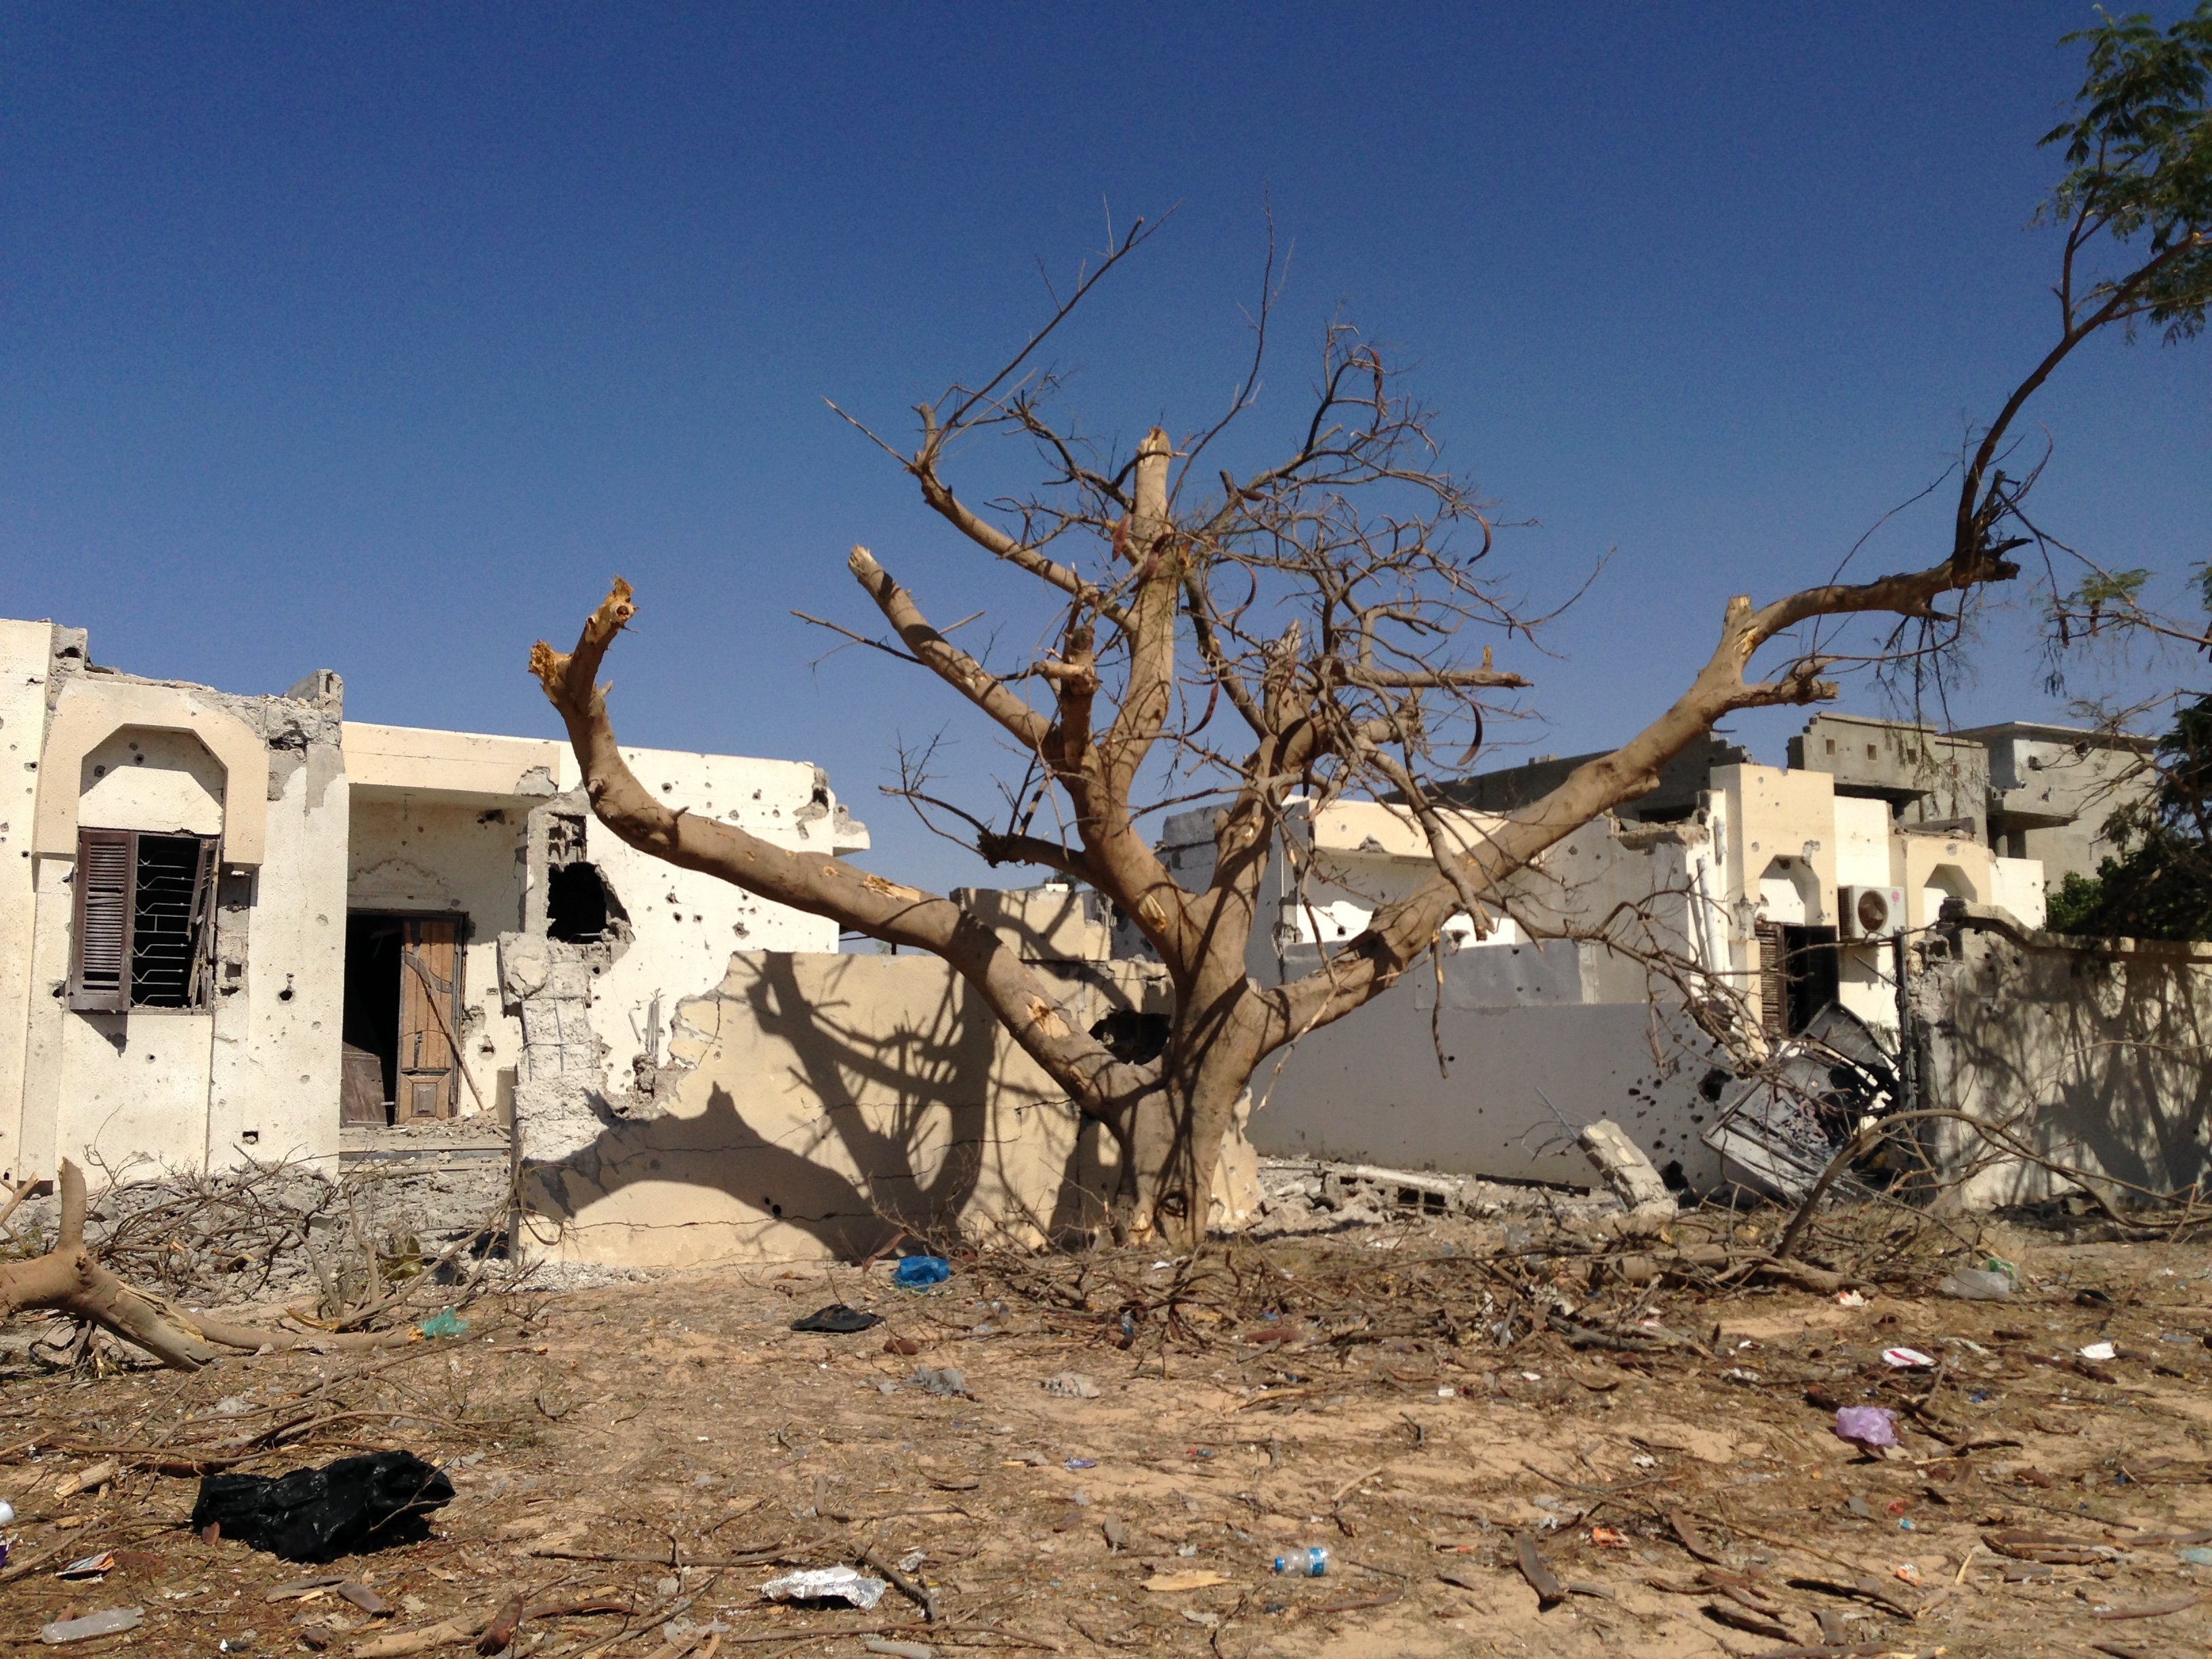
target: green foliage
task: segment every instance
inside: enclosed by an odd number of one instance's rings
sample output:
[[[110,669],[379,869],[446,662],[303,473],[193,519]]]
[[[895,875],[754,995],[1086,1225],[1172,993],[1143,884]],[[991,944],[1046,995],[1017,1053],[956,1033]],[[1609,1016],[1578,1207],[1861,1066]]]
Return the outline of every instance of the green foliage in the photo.
[[[2095,878],[2070,873],[2048,903],[2048,925],[2055,933],[2172,939],[2212,939],[2212,696],[2185,705],[2172,730],[2160,742],[2154,757],[2160,780],[2148,800],[2124,808],[2108,822],[2107,832],[2119,846],[2119,855],[2104,859]]]
[[[2114,318],[2148,315],[2172,341],[2200,331],[2212,291],[2212,117],[2205,99],[2212,77],[2212,0],[2201,0],[2196,9],[2161,33],[2147,14],[2112,18],[2064,39],[2087,44],[2087,72],[2073,118],[2055,128],[2042,142],[2063,144],[2069,170],[2055,189],[2049,216],[2069,226],[2069,248],[2083,246],[2102,231],[2121,244],[2148,237],[2145,262],[2129,276],[2097,281],[2068,299],[2096,309],[2118,300]]]

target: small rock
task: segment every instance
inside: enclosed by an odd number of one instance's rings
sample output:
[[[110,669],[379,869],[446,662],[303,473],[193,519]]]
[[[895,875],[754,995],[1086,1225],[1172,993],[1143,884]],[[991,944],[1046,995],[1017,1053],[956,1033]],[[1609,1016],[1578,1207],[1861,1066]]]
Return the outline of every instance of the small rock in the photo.
[[[1041,1386],[1046,1393],[1060,1397],[1091,1400],[1100,1397],[1101,1391],[1096,1382],[1087,1376],[1078,1371],[1066,1370],[1042,1380]]]

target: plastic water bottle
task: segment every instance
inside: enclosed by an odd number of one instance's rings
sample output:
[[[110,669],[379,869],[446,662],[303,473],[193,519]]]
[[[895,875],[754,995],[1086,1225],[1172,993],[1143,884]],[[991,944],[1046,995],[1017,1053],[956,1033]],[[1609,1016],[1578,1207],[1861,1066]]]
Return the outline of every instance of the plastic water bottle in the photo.
[[[1311,1577],[1323,1577],[1328,1571],[1330,1557],[1326,1547],[1312,1546],[1288,1555],[1274,1557],[1273,1571],[1276,1574]]]

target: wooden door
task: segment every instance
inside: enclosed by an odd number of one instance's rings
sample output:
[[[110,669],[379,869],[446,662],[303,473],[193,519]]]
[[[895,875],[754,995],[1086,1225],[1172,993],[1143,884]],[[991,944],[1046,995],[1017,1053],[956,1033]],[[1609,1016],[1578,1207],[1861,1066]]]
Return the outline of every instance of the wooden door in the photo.
[[[404,1121],[453,1116],[457,1106],[458,1066],[454,1044],[461,995],[458,919],[447,917],[411,918],[402,919],[399,1025],[395,1121]]]

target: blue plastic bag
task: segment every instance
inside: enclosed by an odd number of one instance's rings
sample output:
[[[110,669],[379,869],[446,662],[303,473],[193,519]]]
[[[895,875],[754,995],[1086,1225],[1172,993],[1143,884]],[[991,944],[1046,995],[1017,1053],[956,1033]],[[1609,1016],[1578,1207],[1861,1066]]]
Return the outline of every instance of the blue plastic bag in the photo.
[[[419,1322],[416,1328],[421,1335],[427,1339],[434,1339],[460,1336],[468,1330],[468,1322],[459,1319],[449,1307]]]
[[[943,1258],[933,1255],[915,1255],[900,1259],[894,1272],[894,1283],[902,1288],[918,1289],[947,1282],[951,1275],[951,1265]]]

